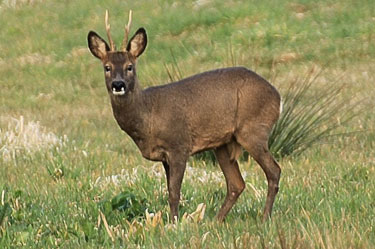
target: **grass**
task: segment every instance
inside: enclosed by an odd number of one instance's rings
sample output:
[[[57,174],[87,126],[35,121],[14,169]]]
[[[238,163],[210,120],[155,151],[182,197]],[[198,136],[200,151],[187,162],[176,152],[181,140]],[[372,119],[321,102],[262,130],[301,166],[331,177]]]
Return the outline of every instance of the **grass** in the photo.
[[[297,156],[317,143],[325,142],[330,139],[331,141],[338,136],[352,135],[356,132],[364,132],[360,130],[352,132],[348,131],[340,132],[340,128],[345,126],[362,113],[362,109],[358,108],[360,102],[352,101],[353,97],[343,97],[345,86],[341,81],[341,77],[332,82],[337,85],[333,88],[330,86],[322,86],[318,92],[313,93],[312,85],[318,83],[319,75],[324,71],[315,72],[312,68],[303,79],[298,79],[291,84],[282,94],[283,98],[283,110],[270,135],[269,142],[270,150],[277,159],[280,159],[289,156]],[[371,106],[366,107],[371,109]]]
[[[375,64],[375,6],[370,0],[316,1],[249,1],[238,3],[231,1],[91,1],[4,1],[0,2],[0,134],[0,248],[187,248],[375,248],[375,156],[374,152],[375,140],[373,107]],[[297,156],[286,157],[281,160],[282,172],[280,191],[275,204],[272,220],[262,225],[260,221],[267,188],[263,171],[252,161],[243,161],[240,166],[246,182],[246,189],[223,224],[218,224],[214,218],[225,197],[225,181],[219,169],[208,160],[191,159],[184,179],[180,213],[186,217],[175,226],[169,222],[166,185],[162,164],[145,161],[128,137],[120,131],[112,115],[100,64],[86,49],[86,36],[89,30],[95,30],[104,36],[104,11],[109,8],[113,38],[120,43],[129,8],[133,9],[133,30],[143,25],[149,34],[149,46],[138,62],[139,78],[143,86],[159,85],[177,76],[181,77],[223,66],[244,65],[254,70],[276,85],[282,94],[286,94],[292,82],[304,77],[310,68],[325,68],[300,102],[309,105],[324,92],[345,87],[332,101],[335,105],[343,102],[359,103],[359,108],[335,113],[336,120],[342,120],[345,116],[357,115],[350,123],[335,122],[340,132],[362,131],[348,136],[338,136],[307,148]],[[128,213],[117,208],[129,202],[138,202]],[[138,219],[128,221],[130,211],[136,212]],[[4,157],[5,149],[14,153]],[[19,129],[21,122],[26,129]]]

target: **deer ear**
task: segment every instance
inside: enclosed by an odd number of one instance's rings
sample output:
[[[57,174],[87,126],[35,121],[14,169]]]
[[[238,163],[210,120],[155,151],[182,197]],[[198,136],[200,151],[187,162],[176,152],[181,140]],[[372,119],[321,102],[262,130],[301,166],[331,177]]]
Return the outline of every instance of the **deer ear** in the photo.
[[[104,59],[107,54],[107,51],[111,50],[105,40],[101,38],[98,34],[93,31],[90,31],[87,38],[88,40],[88,46],[92,54],[96,57],[102,60]]]
[[[130,40],[127,46],[127,51],[133,55],[134,57],[138,57],[142,54],[146,47],[147,43],[147,36],[146,32],[144,28],[139,28],[135,34]]]

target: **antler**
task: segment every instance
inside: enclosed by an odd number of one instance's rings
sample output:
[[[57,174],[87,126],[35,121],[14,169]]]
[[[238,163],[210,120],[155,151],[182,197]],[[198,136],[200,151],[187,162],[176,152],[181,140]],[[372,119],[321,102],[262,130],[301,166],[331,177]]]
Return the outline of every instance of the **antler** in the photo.
[[[110,51],[115,51],[115,45],[112,39],[110,32],[110,24],[108,22],[108,10],[106,10],[105,19],[105,26],[108,38],[110,45]]]
[[[122,51],[126,51],[127,44],[128,42],[128,38],[130,31],[130,29],[132,21],[132,10],[130,10],[129,13],[129,18],[128,23],[125,27],[125,33],[123,42],[122,47]]]

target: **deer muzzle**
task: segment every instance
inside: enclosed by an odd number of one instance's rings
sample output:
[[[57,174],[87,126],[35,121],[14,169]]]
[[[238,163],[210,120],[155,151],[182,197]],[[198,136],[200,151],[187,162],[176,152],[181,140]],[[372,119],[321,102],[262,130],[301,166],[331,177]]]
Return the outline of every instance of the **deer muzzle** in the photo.
[[[124,95],[126,91],[126,86],[124,81],[113,81],[112,84],[111,89],[112,87],[112,93],[115,95]]]

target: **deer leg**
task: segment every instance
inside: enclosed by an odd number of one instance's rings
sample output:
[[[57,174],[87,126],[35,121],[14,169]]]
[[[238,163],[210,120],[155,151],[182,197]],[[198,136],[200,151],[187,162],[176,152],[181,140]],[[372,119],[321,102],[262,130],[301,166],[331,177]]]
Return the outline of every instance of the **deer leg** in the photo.
[[[178,207],[180,199],[180,192],[182,181],[184,174],[186,166],[186,160],[182,160],[178,162],[168,163],[163,163],[164,167],[166,171],[169,196],[169,202],[171,214],[173,221],[175,221],[178,216]]]
[[[236,160],[230,160],[230,155],[226,145],[223,145],[215,150],[215,154],[221,168],[224,174],[226,180],[227,188],[227,194],[224,202],[217,216],[217,218],[221,223],[225,217],[232,207],[237,200],[240,195],[243,191],[245,187],[245,183],[241,175],[238,164]]]
[[[281,170],[278,164],[274,159],[269,151],[268,146],[268,136],[266,132],[262,135],[261,129],[257,129],[252,136],[238,136],[238,141],[249,153],[260,166],[263,170],[266,176],[268,184],[268,189],[266,202],[263,215],[263,222],[267,220],[271,215],[273,204],[277,193],[279,189],[279,182],[280,178]],[[250,138],[251,139],[242,139],[245,138]]]
[[[266,176],[268,183],[268,189],[266,202],[263,215],[263,222],[265,222],[271,215],[273,205],[275,198],[276,195],[279,189],[279,182],[280,178],[281,170],[279,166],[270,153],[267,147],[263,147],[263,150],[257,158],[258,159],[255,159],[262,168]]]
[[[162,162],[165,170],[166,176],[167,184],[168,190],[169,188],[170,175],[169,170],[169,164],[166,162]]]

